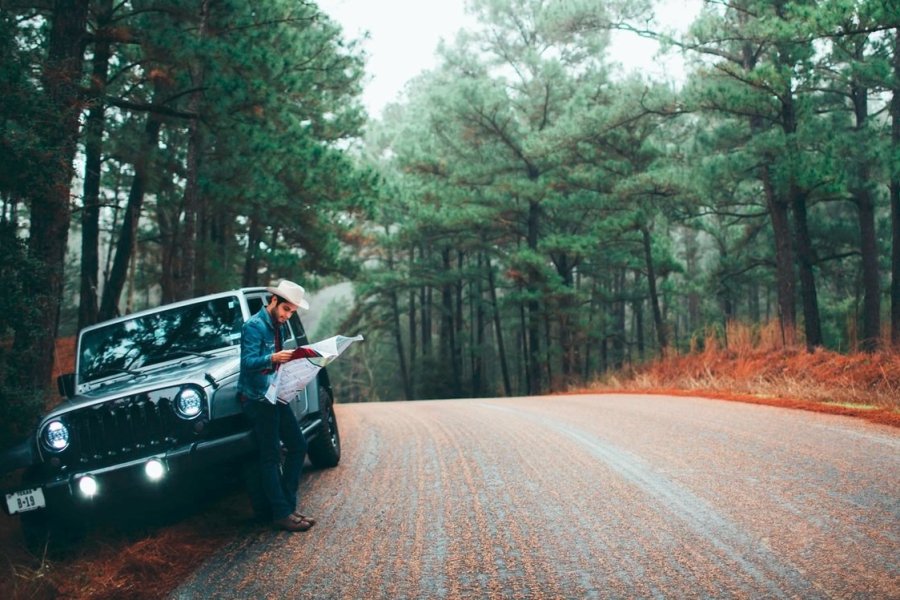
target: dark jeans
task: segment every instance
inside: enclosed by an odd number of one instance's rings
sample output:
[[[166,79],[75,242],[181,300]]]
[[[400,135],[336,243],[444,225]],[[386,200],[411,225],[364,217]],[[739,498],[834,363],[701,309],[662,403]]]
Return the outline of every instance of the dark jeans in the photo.
[[[307,450],[307,442],[289,405],[281,403],[272,404],[264,400],[245,400],[242,404],[243,409],[253,425],[254,434],[258,448],[258,484],[274,520],[285,518],[296,509],[298,488]],[[282,443],[285,451],[283,465],[281,461],[282,456]]]

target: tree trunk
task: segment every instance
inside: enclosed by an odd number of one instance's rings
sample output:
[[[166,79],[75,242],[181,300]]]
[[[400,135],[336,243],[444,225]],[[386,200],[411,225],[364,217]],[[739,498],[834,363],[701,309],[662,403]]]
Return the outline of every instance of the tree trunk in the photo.
[[[787,349],[796,346],[796,313],[794,279],[793,255],[787,203],[777,195],[771,183],[768,167],[763,167],[762,180],[766,196],[768,210],[772,226],[775,245],[776,277],[776,286],[777,300],[782,337],[782,342]]]
[[[200,201],[199,194],[199,182],[200,160],[204,144],[203,139],[202,124],[199,118],[192,118],[188,126],[188,145],[186,161],[186,179],[183,204],[184,216],[184,224],[181,234],[177,239],[178,253],[181,259],[178,263],[179,268],[175,276],[175,300],[187,299],[194,295],[197,265],[196,260],[198,239],[197,232],[197,215]],[[187,113],[198,115],[203,94],[201,90],[204,84],[205,72],[201,57],[196,60],[191,70],[192,86],[196,91],[192,92],[188,102]],[[201,41],[206,37],[208,28],[209,8],[209,0],[202,0],[200,4],[199,29],[197,34]]]
[[[637,345],[638,360],[643,361],[645,357],[645,337],[644,324],[643,299],[638,297],[633,302],[633,314],[635,329],[635,337]]]
[[[485,350],[485,325],[484,308],[482,300],[483,292],[483,276],[484,254],[479,252],[477,256],[476,269],[476,276],[472,288],[470,301],[475,313],[472,320],[474,324],[474,337],[471,350],[472,392],[472,397],[479,397],[483,395],[483,377],[482,372]]]
[[[439,359],[442,367],[450,366],[451,386],[453,397],[460,397],[462,392],[461,379],[458,367],[457,356],[457,350],[456,329],[454,323],[454,290],[451,283],[444,281],[441,285],[441,311],[440,354]],[[444,248],[441,252],[443,274],[447,275],[452,271],[451,252],[450,248]]]
[[[64,261],[71,215],[70,192],[74,169],[73,164],[79,132],[80,102],[80,79],[83,67],[85,30],[89,4],[88,0],[73,0],[55,4],[50,20],[48,56],[42,75],[43,84],[50,112],[34,127],[45,149],[46,162],[39,171],[45,175],[28,190],[30,217],[28,249],[30,256],[43,267],[32,273],[27,291],[33,314],[16,322],[10,387],[18,387],[22,393],[33,390],[46,390],[51,381],[64,280]]]
[[[748,312],[750,323],[759,323],[761,318],[759,296],[759,286],[757,282],[753,281],[748,284]]]
[[[545,381],[547,382],[544,391],[552,392],[556,387],[557,383],[555,379],[553,365],[553,355],[552,332],[551,319],[548,311],[545,311],[543,316],[544,334],[544,360],[546,376]]]
[[[390,296],[392,315],[392,321],[398,356],[401,380],[404,392],[404,396],[406,400],[412,400],[413,396],[409,378],[409,373],[406,360],[401,327],[400,322],[400,313],[398,297],[396,292],[391,289]]]
[[[900,168],[896,160],[891,162],[890,179],[891,235],[892,242],[891,269],[891,342],[894,349],[900,349]],[[900,28],[896,28],[894,36],[893,53],[893,78],[894,84],[890,106],[890,111],[892,123],[891,136],[892,156],[900,156]]]
[[[397,349],[401,381],[404,392],[404,396],[406,400],[412,400],[412,394],[403,342],[403,338],[401,326],[399,302],[395,287],[390,285],[389,298],[391,305],[391,319],[395,342]],[[393,250],[389,248],[387,257],[389,270],[394,271],[394,263]]]
[[[413,288],[409,290],[408,307],[409,353],[409,358],[410,386],[414,394],[417,387],[417,382],[420,380],[417,374],[419,361],[418,357],[417,338],[416,297],[416,292]],[[409,254],[409,258],[410,274],[413,270],[415,249],[411,248]]]
[[[589,300],[587,324],[586,330],[587,332],[587,338],[583,354],[583,361],[581,367],[581,373],[582,381],[586,382],[589,381],[591,374],[591,365],[593,342],[596,337],[593,331],[596,308],[598,288],[597,282],[595,279],[593,285]]]
[[[789,167],[788,201],[794,216],[794,230],[804,317],[804,326],[807,349],[823,345],[813,265],[814,261],[811,240],[808,229],[806,205],[807,191],[800,189],[796,179],[797,161],[801,153],[795,139],[798,129],[798,122],[792,88],[792,81],[789,76],[781,92],[781,126],[787,143]],[[777,63],[783,73],[792,73],[796,66],[792,57],[793,42],[785,44],[778,44]],[[786,0],[778,0],[774,3],[776,14],[784,21],[788,21]]]
[[[458,382],[458,387],[459,395],[463,396],[463,362],[464,326],[463,277],[464,255],[463,251],[457,250],[457,275],[458,279],[455,285],[455,291],[454,306],[455,310],[454,327],[454,341],[452,358],[454,362],[453,372],[455,373],[455,378]]]
[[[257,275],[259,267],[259,245],[262,239],[263,228],[258,219],[255,215],[251,214],[249,218],[248,230],[247,231],[248,239],[242,278],[242,286],[252,286],[258,284]]]
[[[771,157],[765,155],[759,176],[765,192],[767,207],[772,226],[775,246],[776,278],[776,291],[783,345],[789,348],[796,346],[796,311],[794,281],[794,261],[789,219],[789,204],[776,190],[772,182],[771,165]],[[755,68],[758,57],[754,43],[746,42],[742,44],[741,63],[744,70],[749,73]],[[764,130],[763,119],[758,116],[749,117],[749,127],[752,135],[757,135]],[[741,25],[745,25],[750,17],[748,11],[740,11],[738,15]],[[783,9],[779,3],[778,11]]]
[[[103,33],[112,20],[113,0],[103,0],[97,14],[97,25],[98,33],[95,37],[90,96],[92,105],[85,123],[85,172],[83,190],[83,205],[81,219],[81,275],[79,301],[78,329],[97,323],[98,313],[99,236],[99,205],[103,142],[105,123],[105,94],[111,50],[110,38]]]
[[[665,357],[668,351],[668,341],[666,325],[663,319],[660,307],[656,282],[655,268],[652,256],[652,248],[650,232],[646,224],[641,223],[640,228],[642,236],[644,255],[647,272],[648,287],[651,307],[656,331],[660,357]]]
[[[433,299],[432,294],[432,288],[426,285],[421,288],[420,297],[420,302],[422,309],[421,329],[422,333],[422,350],[423,356],[430,356],[432,353],[432,303]]]
[[[196,266],[196,247],[198,242],[197,229],[197,211],[199,200],[198,181],[199,157],[201,141],[200,125],[195,118],[189,126],[188,147],[186,161],[186,179],[183,200],[183,225],[180,229],[180,233],[173,241],[176,245],[176,254],[178,258],[175,264],[176,268],[173,274],[173,284],[174,300],[188,299],[194,295],[194,286]]]
[[[697,230],[690,227],[683,228],[684,234],[686,270],[686,275],[690,280],[694,280],[698,278],[700,259],[700,246],[698,242]],[[693,288],[689,288],[687,295],[687,317],[686,332],[689,337],[701,325],[701,298],[699,293]]]
[[[565,380],[569,380],[570,376],[574,374],[577,369],[575,345],[575,330],[574,315],[576,311],[574,304],[574,297],[575,293],[573,277],[573,262],[567,254],[561,253],[556,259],[557,272],[565,288],[559,296],[557,318],[559,329],[559,343],[561,354],[561,374]]]
[[[520,360],[517,361],[518,386],[521,390],[521,385],[524,380],[526,396],[535,393],[533,386],[534,381],[530,372],[528,360],[531,353],[529,348],[528,329],[528,322],[526,316],[525,302],[521,302],[518,307],[519,313],[519,334],[521,351],[519,355]]]
[[[421,324],[421,331],[422,353],[423,357],[429,357],[432,353],[432,288],[426,284],[420,288]],[[420,249],[421,260],[426,264],[430,263],[430,258],[427,247],[424,244]]]
[[[504,344],[504,338],[497,297],[495,280],[492,263],[488,259],[487,266],[488,282],[492,313],[500,365],[505,395],[512,396],[511,382],[509,373],[507,357]]]
[[[626,275],[624,267],[620,267],[615,271],[613,286],[613,304],[611,308],[612,320],[612,330],[609,334],[612,338],[612,358],[611,363],[613,370],[621,370],[625,363],[626,357],[625,313],[626,311],[625,288]],[[606,364],[610,365],[609,361],[605,359]]]
[[[878,256],[877,233],[875,221],[875,205],[870,178],[869,156],[865,149],[866,143],[868,109],[867,102],[868,89],[854,83],[851,87],[851,97],[853,101],[856,123],[854,139],[857,152],[853,193],[858,212],[864,295],[863,308],[863,328],[860,343],[862,351],[873,352],[878,349],[880,338],[880,280],[878,266]]]
[[[121,170],[116,172],[115,186],[110,197],[116,199],[112,207],[112,218],[110,226],[110,231],[115,231],[119,226],[119,218],[122,211],[119,205],[118,200],[122,188],[123,174]],[[108,281],[114,255],[114,244],[110,242],[106,246],[106,250],[102,265],[102,281]]]
[[[804,318],[804,329],[807,349],[811,350],[822,345],[823,341],[814,272],[814,253],[808,227],[806,204],[806,193],[800,190],[795,184],[791,184],[790,190],[792,210],[794,217],[794,223],[799,275]]]
[[[797,165],[793,164],[800,152],[794,139],[797,133],[797,120],[792,92],[788,84],[783,93],[781,114],[783,131],[786,137],[789,151],[790,171],[788,189],[788,196],[793,216],[794,234],[803,309],[806,347],[810,350],[823,344],[814,272],[814,253],[808,227],[807,208],[807,192],[796,183],[796,173]]]
[[[527,366],[529,386],[528,394],[540,393],[542,389],[540,349],[540,303],[534,298],[527,301],[528,313],[528,359]],[[536,254],[539,236],[540,206],[537,201],[530,201],[529,205],[527,233],[528,248]],[[531,291],[538,286],[539,278],[538,273],[532,272],[529,276],[529,285],[533,287]]]
[[[135,241],[150,169],[156,152],[162,121],[156,112],[150,111],[147,116],[143,139],[134,166],[134,174],[120,233],[116,246],[116,251],[109,277],[104,286],[99,318],[103,320],[115,317],[118,313],[118,304],[126,281],[127,271]]]

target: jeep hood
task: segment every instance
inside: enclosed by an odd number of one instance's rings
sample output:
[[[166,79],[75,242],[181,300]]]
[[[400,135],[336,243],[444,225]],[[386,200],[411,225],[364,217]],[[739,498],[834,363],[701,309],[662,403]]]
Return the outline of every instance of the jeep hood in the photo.
[[[207,359],[188,357],[161,367],[152,367],[142,370],[136,375],[124,374],[96,383],[91,383],[81,387],[81,393],[57,406],[48,416],[119,397],[128,396],[165,388],[176,387],[190,382],[205,387],[213,383],[218,383],[230,375],[239,373],[239,352],[230,352]]]

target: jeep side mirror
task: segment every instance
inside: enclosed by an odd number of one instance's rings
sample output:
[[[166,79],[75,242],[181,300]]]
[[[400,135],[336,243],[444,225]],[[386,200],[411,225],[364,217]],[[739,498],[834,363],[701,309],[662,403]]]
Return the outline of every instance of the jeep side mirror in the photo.
[[[75,394],[74,386],[75,378],[75,373],[67,373],[57,377],[57,385],[59,392],[64,398],[73,398]]]

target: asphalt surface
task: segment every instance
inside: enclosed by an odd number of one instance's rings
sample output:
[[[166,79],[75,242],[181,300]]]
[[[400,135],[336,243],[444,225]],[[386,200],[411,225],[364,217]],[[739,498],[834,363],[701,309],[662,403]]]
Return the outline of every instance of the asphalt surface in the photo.
[[[624,395],[569,396],[337,405],[344,455],[338,468],[307,473],[301,485],[303,511],[319,519],[312,531],[292,534],[263,528],[224,547],[174,593],[175,598],[882,598],[900,598],[900,431],[850,418],[706,399]]]

